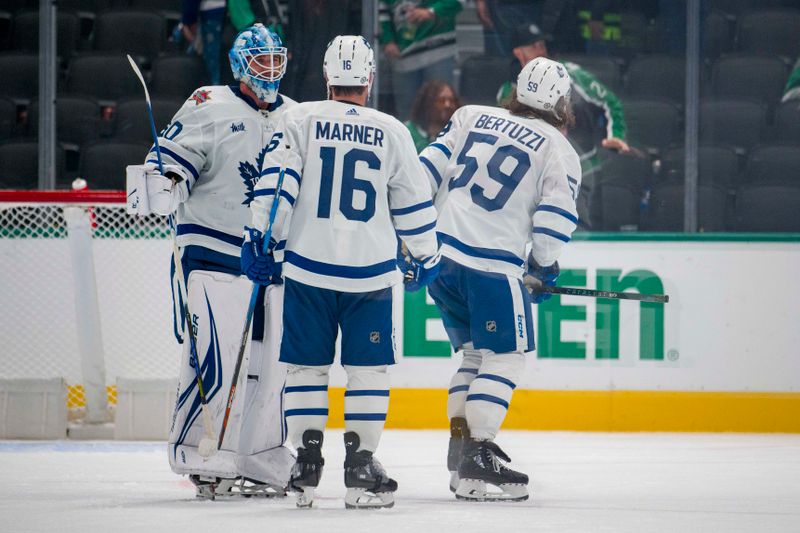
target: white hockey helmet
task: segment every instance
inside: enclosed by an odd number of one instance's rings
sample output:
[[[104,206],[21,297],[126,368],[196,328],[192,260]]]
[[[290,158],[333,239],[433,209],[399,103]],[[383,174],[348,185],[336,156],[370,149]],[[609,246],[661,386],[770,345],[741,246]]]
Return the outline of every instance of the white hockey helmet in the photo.
[[[359,86],[366,87],[370,90],[374,76],[375,66],[373,49],[368,41],[363,36],[341,35],[335,37],[328,45],[324,58],[323,70],[326,78],[328,87],[335,86]]]
[[[535,109],[552,113],[558,116],[557,105],[562,97],[568,102],[570,97],[571,89],[571,78],[565,67],[560,63],[544,57],[538,57],[527,63],[522,69],[517,80],[517,100],[521,103]]]

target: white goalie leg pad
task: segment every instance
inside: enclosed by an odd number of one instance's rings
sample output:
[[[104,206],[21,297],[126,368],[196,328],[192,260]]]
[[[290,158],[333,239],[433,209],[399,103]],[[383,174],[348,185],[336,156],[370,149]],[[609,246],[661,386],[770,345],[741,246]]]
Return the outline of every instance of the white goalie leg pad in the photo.
[[[344,365],[348,378],[344,401],[344,408],[345,430],[357,433],[360,440],[358,450],[366,450],[374,452],[377,448],[384,426],[388,410],[390,385],[387,365],[369,366]]]
[[[291,441],[295,448],[303,447],[302,436],[306,430],[317,430],[323,432],[328,418],[328,386],[330,365],[313,366],[297,365],[289,365],[284,398],[285,409],[284,413]]]
[[[465,417],[465,405],[467,393],[472,382],[475,378],[481,365],[482,354],[480,350],[475,350],[471,342],[464,344],[463,349],[460,351],[463,357],[462,363],[452,378],[450,384],[447,403],[448,419],[455,417]]]
[[[471,384],[466,399],[466,417],[472,438],[493,440],[497,433],[506,415],[513,391],[521,377],[524,367],[524,355],[516,352],[495,354],[489,350],[481,350],[483,356],[479,372]]]
[[[188,280],[188,299],[192,325],[197,335],[197,351],[202,371],[204,389],[216,439],[221,427],[240,342],[252,284],[245,278],[217,272],[193,271]],[[168,447],[170,465],[175,473],[231,478],[239,476],[235,462],[239,446],[240,429],[246,389],[245,371],[241,373],[222,448],[208,459],[201,457],[196,449],[203,434],[200,398],[194,369],[190,364],[190,342],[187,335],[180,371],[179,385]],[[243,368],[248,367],[249,341],[244,355]]]
[[[286,365],[278,361],[282,331],[283,285],[271,285],[266,288],[264,336],[262,341],[251,341],[250,358],[246,377],[247,381],[244,412],[237,459],[237,467],[240,475],[246,478],[281,487],[288,485],[289,474],[294,458],[291,452],[283,446],[287,437],[283,412],[283,392],[286,381]]]

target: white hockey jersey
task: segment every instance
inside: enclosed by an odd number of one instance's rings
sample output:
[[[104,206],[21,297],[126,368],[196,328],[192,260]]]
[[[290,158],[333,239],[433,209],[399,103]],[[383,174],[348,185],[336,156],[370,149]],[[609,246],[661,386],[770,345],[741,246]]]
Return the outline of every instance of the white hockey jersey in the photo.
[[[231,256],[238,265],[243,227],[249,223],[250,217],[248,210],[254,187],[259,178],[258,170],[265,153],[264,148],[272,136],[278,118],[296,102],[280,94],[270,111],[261,111],[249,97],[241,93],[238,86],[208,86],[197,89],[176,114],[168,127],[160,134],[159,141],[164,164],[180,165],[189,179],[180,185],[188,187],[189,198],[179,206],[176,215],[178,242],[179,246],[195,245]],[[155,151],[151,149],[146,162],[157,162]]]
[[[563,135],[555,128],[541,120],[513,116],[507,110],[488,106],[466,106],[458,109],[437,140],[422,151],[420,155],[436,196],[436,207],[439,212],[438,229],[443,255],[474,269],[521,276],[525,267],[526,247],[532,240],[532,254],[539,264],[548,266],[558,259],[563,245],[568,242],[577,225],[576,201],[581,183],[581,169],[578,155]]]
[[[275,259],[284,259],[283,273],[286,277],[309,285],[347,292],[368,292],[396,284],[401,278],[396,267],[397,235],[405,242],[411,254],[418,259],[429,258],[438,252],[435,232],[436,214],[429,185],[409,132],[402,123],[390,116],[372,109],[345,102],[322,101],[298,104],[283,115],[271,144],[276,148],[266,154],[262,176],[256,187],[252,209],[254,227],[262,229],[266,227],[281,168],[286,169],[276,218],[273,227],[273,237],[278,243]],[[284,255],[279,250],[286,238]]]

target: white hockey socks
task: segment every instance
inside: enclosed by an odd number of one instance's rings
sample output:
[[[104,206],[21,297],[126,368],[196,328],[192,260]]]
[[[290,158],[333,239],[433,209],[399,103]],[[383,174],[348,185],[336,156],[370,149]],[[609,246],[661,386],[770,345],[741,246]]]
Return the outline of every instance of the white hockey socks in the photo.
[[[328,397],[329,365],[313,366],[289,365],[285,393],[285,409],[284,414],[290,439],[295,448],[303,447],[302,435],[308,429],[324,432],[328,414]]]
[[[344,415],[346,432],[356,432],[361,440],[358,450],[376,451],[385,423],[389,402],[389,378],[386,365],[376,366],[365,366],[343,365],[348,377],[344,401]]]
[[[472,438],[492,440],[496,435],[506,415],[513,391],[522,373],[524,366],[524,355],[519,353],[508,353],[496,354],[488,350],[482,350],[483,354],[481,365],[477,374],[469,387],[466,397],[466,417]]]
[[[477,375],[481,364],[481,354],[480,350],[475,350],[472,346],[472,342],[467,342],[461,351],[463,358],[462,364],[452,378],[450,383],[447,408],[449,420],[455,417],[465,418],[465,404],[468,390],[472,382]]]

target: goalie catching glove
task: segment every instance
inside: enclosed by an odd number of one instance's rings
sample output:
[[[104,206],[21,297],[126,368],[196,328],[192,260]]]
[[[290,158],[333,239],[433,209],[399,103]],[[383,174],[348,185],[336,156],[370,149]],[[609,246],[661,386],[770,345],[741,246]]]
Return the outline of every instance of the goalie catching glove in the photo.
[[[127,202],[127,213],[143,216],[153,213],[161,215],[168,215],[174,212],[181,203],[188,199],[189,193],[185,171],[182,167],[175,165],[163,165],[164,173],[162,174],[157,164],[151,163],[141,165],[127,165],[126,170]]]
[[[553,294],[538,291],[543,286],[548,286],[552,287],[556,285],[556,281],[560,274],[560,269],[557,261],[551,265],[546,267],[539,265],[530,253],[528,257],[528,267],[522,281],[531,293],[533,303],[539,304],[551,298]]]
[[[405,290],[409,292],[415,292],[424,287],[429,285],[437,276],[440,268],[440,255],[438,254],[428,258],[417,259],[409,254],[405,254],[400,250],[397,257],[397,264],[404,276]]]
[[[264,252],[264,236],[261,231],[253,228],[245,227],[244,236],[244,240],[241,251],[241,268],[243,273],[254,283],[267,286],[272,283],[280,283],[280,276],[281,272],[280,265],[276,264],[272,252],[276,244],[274,240],[270,238],[268,252]]]

